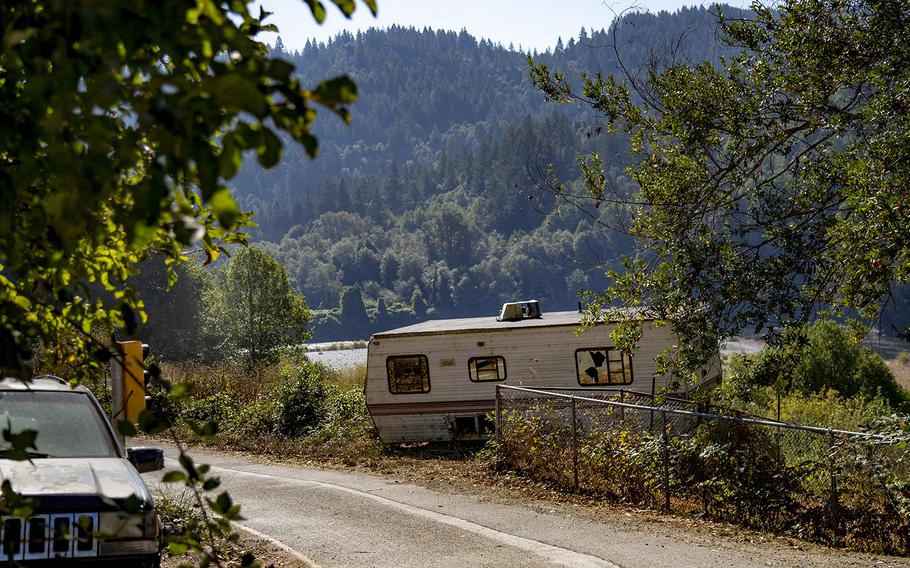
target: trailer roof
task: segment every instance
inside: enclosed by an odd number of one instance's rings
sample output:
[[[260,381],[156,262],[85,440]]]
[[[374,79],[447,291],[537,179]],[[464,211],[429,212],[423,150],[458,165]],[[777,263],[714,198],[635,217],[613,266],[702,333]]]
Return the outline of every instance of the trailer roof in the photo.
[[[377,338],[399,336],[440,334],[453,332],[464,333],[462,332],[501,330],[563,326],[580,326],[583,314],[577,311],[546,312],[539,318],[525,319],[514,321],[497,321],[495,316],[452,319],[430,320],[407,326],[373,334]]]

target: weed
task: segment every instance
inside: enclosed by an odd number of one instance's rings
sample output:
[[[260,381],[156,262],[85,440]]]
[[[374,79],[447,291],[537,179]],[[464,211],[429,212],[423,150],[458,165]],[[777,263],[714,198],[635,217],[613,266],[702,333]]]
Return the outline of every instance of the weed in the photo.
[[[888,438],[878,440],[756,425],[718,418],[679,422],[668,416],[665,436],[660,415],[652,422],[648,412],[601,406],[581,407],[573,429],[569,403],[556,399],[514,400],[503,409],[499,443],[491,444],[486,452],[495,451],[494,464],[501,470],[516,472],[546,484],[636,506],[663,507],[669,493],[673,511],[875,552],[910,554],[910,418],[896,415],[887,419],[869,418],[888,406],[882,401],[876,411],[858,399],[843,400],[830,393],[820,397],[791,396],[781,410],[791,416],[806,416],[841,424],[862,424]],[[573,430],[578,452],[573,453]]]
[[[241,365],[229,362],[219,366],[204,366],[192,363],[168,366],[163,370],[172,381],[187,384],[192,395],[166,412],[169,419],[190,434],[188,425],[215,421],[219,426],[219,435],[213,443],[231,448],[275,454],[340,460],[346,463],[370,462],[380,457],[381,447],[366,409],[363,391],[366,365],[343,371],[333,371],[307,360],[304,354],[287,352],[278,363],[256,368],[250,373]]]

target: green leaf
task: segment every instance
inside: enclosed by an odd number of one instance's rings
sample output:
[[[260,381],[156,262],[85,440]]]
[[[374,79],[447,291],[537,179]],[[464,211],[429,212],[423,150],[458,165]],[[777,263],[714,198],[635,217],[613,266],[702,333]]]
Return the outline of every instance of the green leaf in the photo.
[[[170,471],[165,474],[162,479],[162,482],[167,483],[172,483],[186,481],[187,477],[185,473],[178,471]]]
[[[291,75],[295,69],[294,65],[286,61],[279,59],[271,59],[268,64],[268,75],[282,82],[287,82],[291,79]]]
[[[229,512],[233,504],[232,500],[228,492],[223,492],[217,496],[212,509],[219,513],[225,515]]]
[[[358,99],[357,86],[350,77],[344,75],[319,83],[313,94],[314,99],[321,104],[331,107],[341,104],[349,104],[354,102]]]
[[[127,334],[131,335],[135,332],[137,324],[137,318],[135,313],[132,308],[127,303],[122,303],[119,308],[123,320],[124,328]]]
[[[137,435],[138,431],[136,427],[132,422],[125,420],[118,420],[117,425],[118,430],[120,434],[126,437],[132,437]]]
[[[219,158],[219,175],[226,180],[233,178],[239,170],[242,164],[242,154],[237,135],[232,132],[224,137],[222,144],[222,149]]]
[[[121,507],[124,512],[133,515],[139,514],[142,510],[144,502],[139,499],[137,495],[131,494],[123,501]]]
[[[378,8],[377,4],[375,0],[363,0],[363,1],[368,7],[373,15],[373,16],[377,16],[378,14]]]
[[[179,401],[184,399],[188,397],[192,390],[192,386],[188,383],[179,383],[171,387],[169,397],[175,401]]]
[[[181,465],[184,469],[191,480],[195,480],[199,479],[199,475],[194,465],[194,461],[189,455],[184,452],[179,455],[178,460]]]
[[[23,430],[17,433],[13,433],[11,424],[9,421],[3,432],[3,439],[10,447],[0,452],[0,457],[7,459],[20,461],[30,459],[31,455],[29,451],[37,449],[35,443],[38,433],[36,430],[30,429]]]
[[[187,553],[188,549],[188,545],[178,542],[172,541],[168,543],[168,551],[170,556],[174,557],[178,557],[182,556]]]
[[[210,78],[205,84],[211,97],[217,100],[227,108],[235,110],[242,110],[260,118],[265,115],[267,107],[266,100],[262,92],[260,92],[255,81],[238,73],[232,73]]]
[[[206,439],[210,439],[216,435],[218,431],[218,427],[216,422],[212,421],[207,421],[200,427],[193,427],[194,432],[201,437]]]
[[[151,435],[157,434],[167,430],[167,426],[163,421],[159,419],[151,409],[145,409],[139,414],[138,426],[141,431]]]
[[[305,0],[309,7],[315,20],[320,24],[324,23],[326,16],[326,12],[323,4],[318,0]]]
[[[334,4],[338,7],[347,18],[350,18],[354,12],[356,7],[356,4],[354,0],[332,0]]]
[[[260,568],[261,564],[258,562],[253,554],[246,552],[241,556],[240,561],[242,568]]]
[[[268,128],[263,128],[261,132],[261,143],[257,148],[257,152],[259,163],[265,168],[272,168],[280,161],[282,154],[282,144],[279,138]]]
[[[219,222],[223,227],[229,230],[235,228],[238,220],[242,214],[236,201],[228,189],[222,188],[213,194],[209,201],[209,203]]]

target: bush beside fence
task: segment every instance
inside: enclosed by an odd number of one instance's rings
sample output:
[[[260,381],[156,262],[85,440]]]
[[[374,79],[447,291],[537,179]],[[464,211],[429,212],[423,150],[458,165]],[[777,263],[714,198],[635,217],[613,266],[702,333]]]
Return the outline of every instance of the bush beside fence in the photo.
[[[910,433],[905,422],[883,434],[828,430],[735,416],[697,412],[692,402],[676,401],[674,407],[641,405],[643,395],[612,391],[558,392],[501,385],[497,392],[497,465],[555,485],[604,497],[614,501],[714,519],[873,552],[910,554]]]

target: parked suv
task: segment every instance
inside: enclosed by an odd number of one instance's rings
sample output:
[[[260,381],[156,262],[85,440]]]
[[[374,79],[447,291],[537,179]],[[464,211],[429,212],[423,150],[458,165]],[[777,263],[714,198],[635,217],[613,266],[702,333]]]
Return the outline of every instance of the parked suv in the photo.
[[[38,502],[29,517],[0,516],[0,564],[53,565],[93,565],[154,567],[160,564],[159,525],[152,498],[139,473],[163,469],[162,450],[147,448],[124,449],[95,397],[84,387],[71,385],[59,377],[41,376],[26,383],[16,379],[0,379],[0,430],[8,430],[14,434],[27,430],[38,432],[33,446],[27,450],[27,460],[0,459],[0,477],[11,484],[13,491]],[[0,450],[9,450],[9,441],[0,441]]]

